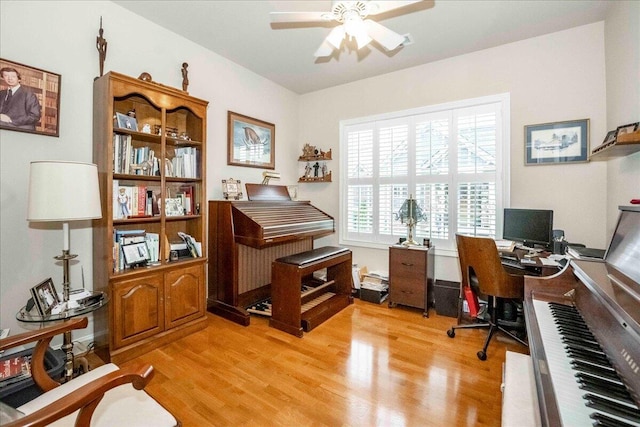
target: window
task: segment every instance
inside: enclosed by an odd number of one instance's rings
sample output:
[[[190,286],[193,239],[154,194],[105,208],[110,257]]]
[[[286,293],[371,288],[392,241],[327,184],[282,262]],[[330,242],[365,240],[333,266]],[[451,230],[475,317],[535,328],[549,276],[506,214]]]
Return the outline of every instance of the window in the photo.
[[[501,227],[501,213],[508,194],[508,169],[507,165],[509,138],[509,95],[498,95],[341,122],[341,174],[341,207],[340,242],[344,244],[386,247],[407,236],[407,226],[398,220],[396,215],[406,198],[413,196],[424,211],[426,219],[416,225],[415,239],[430,238],[440,250],[455,249],[455,232],[494,238]]]

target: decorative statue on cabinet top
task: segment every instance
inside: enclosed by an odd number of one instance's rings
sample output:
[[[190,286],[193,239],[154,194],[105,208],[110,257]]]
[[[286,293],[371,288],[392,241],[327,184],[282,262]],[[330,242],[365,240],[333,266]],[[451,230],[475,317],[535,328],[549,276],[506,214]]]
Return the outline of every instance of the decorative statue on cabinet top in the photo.
[[[184,62],[182,65],[182,67],[181,71],[183,80],[182,81],[182,90],[186,92],[187,92],[188,87],[189,83],[188,76],[188,72],[187,67],[188,69],[188,63]]]
[[[96,47],[98,51],[99,55],[99,68],[100,72],[99,77],[103,76],[104,72],[104,63],[106,59],[107,47],[107,42],[103,35],[102,20],[101,16],[100,21],[99,35],[96,39]]]

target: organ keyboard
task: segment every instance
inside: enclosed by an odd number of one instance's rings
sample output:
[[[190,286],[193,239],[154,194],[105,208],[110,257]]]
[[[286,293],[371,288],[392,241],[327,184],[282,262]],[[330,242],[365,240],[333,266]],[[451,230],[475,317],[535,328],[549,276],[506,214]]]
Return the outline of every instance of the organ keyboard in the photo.
[[[525,277],[525,311],[540,419],[542,426],[640,426],[640,207],[622,207],[617,226],[603,262],[573,260],[559,273],[552,277]]]

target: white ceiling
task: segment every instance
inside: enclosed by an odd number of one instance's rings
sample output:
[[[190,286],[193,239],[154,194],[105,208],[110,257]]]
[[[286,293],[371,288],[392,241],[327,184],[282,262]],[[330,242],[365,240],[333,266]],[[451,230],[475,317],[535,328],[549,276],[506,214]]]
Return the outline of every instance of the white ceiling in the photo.
[[[405,14],[390,13],[377,21],[400,34],[410,33],[415,43],[388,53],[373,43],[357,52],[343,43],[342,50],[331,57],[316,59],[313,54],[330,31],[331,26],[272,26],[269,11],[330,11],[332,1],[207,1],[115,0],[117,4],[299,94],[310,92],[434,61],[603,20],[608,6],[608,0],[519,0],[505,1],[469,0],[465,1],[451,0],[424,1],[401,9]]]

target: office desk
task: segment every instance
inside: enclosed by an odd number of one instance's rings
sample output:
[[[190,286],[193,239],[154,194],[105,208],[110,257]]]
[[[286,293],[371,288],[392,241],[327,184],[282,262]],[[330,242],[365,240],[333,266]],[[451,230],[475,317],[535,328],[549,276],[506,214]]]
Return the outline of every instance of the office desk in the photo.
[[[563,267],[559,265],[554,266],[544,265],[540,260],[540,258],[545,258],[552,254],[549,252],[542,252],[537,256],[528,258],[524,256],[529,252],[522,249],[515,249],[514,252],[507,253],[509,257],[518,257],[517,261],[504,258],[505,253],[501,253],[501,260],[504,268],[509,274],[522,275],[545,276],[556,274]],[[536,263],[522,263],[521,259],[530,259]]]

